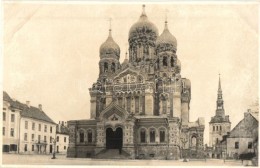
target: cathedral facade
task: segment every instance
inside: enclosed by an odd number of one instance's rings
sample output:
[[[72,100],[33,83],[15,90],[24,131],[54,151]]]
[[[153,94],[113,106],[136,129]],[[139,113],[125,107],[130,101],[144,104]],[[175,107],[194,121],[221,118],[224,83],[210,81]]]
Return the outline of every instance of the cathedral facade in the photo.
[[[69,147],[67,151],[67,157],[115,158],[117,156],[132,159],[178,159],[182,157],[202,157],[203,153],[204,118],[199,118],[194,122],[189,122],[189,115],[191,95],[191,80],[181,77],[181,63],[177,55],[177,39],[170,33],[165,20],[165,28],[160,36],[157,27],[148,19],[143,5],[143,11],[138,21],[130,28],[128,41],[129,43],[129,54],[121,64],[119,61],[120,55],[120,49],[117,43],[113,40],[111,28],[109,30],[109,34],[107,40],[100,46],[99,77],[89,90],[90,96],[90,110],[91,118],[87,120],[74,120],[68,121],[69,133]]]

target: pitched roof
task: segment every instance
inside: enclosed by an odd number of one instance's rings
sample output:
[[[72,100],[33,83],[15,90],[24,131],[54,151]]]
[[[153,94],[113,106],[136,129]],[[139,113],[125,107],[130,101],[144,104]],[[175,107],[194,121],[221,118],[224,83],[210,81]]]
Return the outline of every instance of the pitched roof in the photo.
[[[258,130],[258,120],[256,120],[254,116],[250,113],[245,113],[245,117],[231,130],[229,137],[233,137],[231,138],[237,137],[241,138],[246,137],[252,137],[257,136],[256,134],[256,130]]]
[[[33,118],[31,119],[36,119],[44,121],[51,123],[56,124],[51,118],[44,113],[44,111],[43,111],[38,108],[31,106],[29,107],[27,106],[22,110],[21,115],[22,117]]]
[[[36,107],[32,106],[30,106],[30,107],[25,104],[22,103],[16,100],[14,101],[4,90],[3,95],[3,97],[4,101],[8,101],[10,104],[11,108],[21,109],[22,110],[20,114],[21,114],[22,117],[25,117],[40,120],[55,124],[56,124],[51,118],[40,109]]]

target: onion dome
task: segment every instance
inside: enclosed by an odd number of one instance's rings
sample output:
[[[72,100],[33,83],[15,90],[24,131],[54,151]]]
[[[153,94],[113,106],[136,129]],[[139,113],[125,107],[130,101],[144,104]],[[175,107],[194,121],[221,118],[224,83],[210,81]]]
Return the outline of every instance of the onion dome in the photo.
[[[156,46],[160,48],[165,48],[165,50],[174,50],[176,53],[177,49],[177,42],[176,38],[172,35],[168,29],[167,21],[165,21],[165,27],[163,33],[157,38],[156,42]]]
[[[109,35],[107,39],[100,47],[100,57],[106,57],[110,55],[114,55],[118,57],[116,58],[119,59],[120,55],[120,48],[118,44],[113,40],[111,33],[111,29],[109,29]]]
[[[151,34],[151,33],[155,35],[157,38],[158,34],[158,30],[156,26],[151,22],[149,21],[147,16],[145,12],[145,5],[143,5],[143,11],[138,21],[139,22],[137,22],[133,25],[132,26],[130,29],[129,34],[129,39],[131,39],[133,37],[138,36],[138,34],[142,33],[147,34]]]

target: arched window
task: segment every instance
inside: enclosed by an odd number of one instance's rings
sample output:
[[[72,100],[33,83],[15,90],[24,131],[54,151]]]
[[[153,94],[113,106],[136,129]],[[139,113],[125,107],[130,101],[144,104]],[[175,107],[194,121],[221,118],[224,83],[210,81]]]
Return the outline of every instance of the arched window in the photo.
[[[167,66],[168,65],[167,61],[167,57],[165,55],[163,58],[163,66]]]
[[[80,137],[80,141],[81,143],[84,142],[84,132],[82,131],[81,130],[79,135]]]
[[[195,135],[194,137],[193,135],[192,140],[192,147],[196,147],[197,140]]]
[[[90,130],[88,130],[88,143],[91,143],[92,141],[92,131]]]
[[[215,131],[215,126],[213,126],[213,131]]]
[[[219,126],[220,131],[223,129],[221,128],[223,127]]]
[[[218,131],[218,126],[216,126],[216,131]]]
[[[172,56],[171,59],[171,67],[174,67],[174,60]]]
[[[106,61],[104,64],[104,72],[107,72],[108,70],[108,63]]]
[[[111,66],[111,70],[114,74],[115,70],[115,63],[113,62]]]
[[[150,131],[150,141],[151,143],[155,142],[155,131],[156,130],[152,129]]]
[[[163,142],[165,142],[165,130],[160,130],[160,140],[161,144]]]
[[[145,129],[142,129],[140,132],[141,143],[145,143],[146,141],[146,133]]]

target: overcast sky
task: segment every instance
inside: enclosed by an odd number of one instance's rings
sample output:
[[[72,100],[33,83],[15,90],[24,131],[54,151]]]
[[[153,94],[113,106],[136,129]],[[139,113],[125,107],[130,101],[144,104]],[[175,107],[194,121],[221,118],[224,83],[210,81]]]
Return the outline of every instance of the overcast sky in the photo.
[[[142,9],[141,4],[132,5],[128,4],[107,5],[89,4],[72,4],[58,3],[54,4],[6,3],[4,7],[4,26],[3,89],[8,92],[10,96],[22,102],[29,100],[33,106],[43,105],[44,111],[55,121],[81,119],[88,119],[90,110],[90,98],[88,89],[98,77],[99,47],[107,39],[109,26],[109,18],[112,17],[112,36],[121,49],[121,63],[123,59],[128,45],[128,33],[130,28],[139,18]],[[146,12],[149,20],[155,24],[161,34],[163,30],[166,10],[168,19],[168,26],[171,33],[176,37],[178,42],[177,55],[181,63],[181,76],[191,80],[191,90],[190,121],[195,121],[199,117],[205,117],[205,143],[208,143],[208,124],[210,117],[215,115],[218,83],[218,74],[221,73],[221,77],[225,111],[230,117],[232,124],[232,128],[243,118],[243,114],[258,97],[258,15],[258,6],[254,4],[239,4],[235,5],[221,4],[146,4]]]

